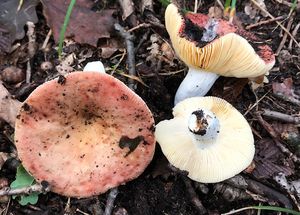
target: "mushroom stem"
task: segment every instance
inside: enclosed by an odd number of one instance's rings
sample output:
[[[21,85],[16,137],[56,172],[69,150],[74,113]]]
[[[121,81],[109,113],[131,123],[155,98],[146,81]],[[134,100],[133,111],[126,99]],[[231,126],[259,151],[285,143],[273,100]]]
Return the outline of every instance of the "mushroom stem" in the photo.
[[[85,67],[83,69],[84,72],[88,71],[89,72],[94,72],[105,73],[105,69],[101,61],[95,61],[87,63]]]
[[[188,126],[189,130],[193,135],[194,139],[194,143],[195,143],[197,147],[204,148],[209,146],[205,143],[210,142],[216,138],[218,134],[220,129],[220,125],[219,121],[215,115],[215,114],[208,110],[203,109],[199,109],[191,113],[190,118],[189,116]]]
[[[199,96],[204,96],[210,89],[216,80],[219,76],[220,75],[211,72],[207,72],[201,69],[189,68],[189,70],[186,76],[180,85],[176,93],[175,98],[175,102],[174,100],[175,105],[179,102],[187,98]]]

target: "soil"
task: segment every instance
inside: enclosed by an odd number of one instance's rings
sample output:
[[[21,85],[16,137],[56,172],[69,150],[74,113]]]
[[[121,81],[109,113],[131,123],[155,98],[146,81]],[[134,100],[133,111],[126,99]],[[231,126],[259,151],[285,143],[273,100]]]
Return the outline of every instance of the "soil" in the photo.
[[[242,188],[227,182],[215,184],[203,184],[192,182],[191,187],[194,192],[190,192],[185,182],[186,178],[180,172],[172,170],[157,144],[154,158],[151,164],[140,177],[119,187],[119,193],[114,203],[113,214],[148,215],[158,215],[162,214],[175,215],[181,214],[186,215],[200,214],[199,207],[195,202],[201,201],[208,214],[219,214],[243,207],[262,204],[289,207],[297,211],[300,203],[299,193],[288,191],[270,175],[254,174],[253,170],[248,169],[240,174],[247,182],[253,181],[258,189],[252,187]],[[219,78],[208,94],[226,99],[243,114],[249,112],[245,116],[253,130],[256,146],[263,140],[269,140],[282,156],[279,160],[273,160],[276,171],[269,174],[281,172],[284,165],[291,169],[287,178],[289,182],[300,179],[300,165],[285,152],[277,148],[276,141],[287,148],[294,156],[300,155],[300,145],[290,144],[280,136],[277,125],[286,125],[284,122],[263,117],[278,134],[274,136],[264,125],[257,115],[264,109],[281,112],[290,115],[299,115],[300,106],[277,97],[273,92],[272,83],[281,82],[290,77],[293,83],[293,90],[295,94],[300,93],[300,48],[294,43],[291,49],[287,49],[291,38],[287,36],[287,40],[276,58],[276,63],[268,76],[269,82],[254,92],[250,88],[247,79],[225,78]],[[172,109],[175,92],[185,75],[187,70],[185,66],[175,55],[167,44],[172,44],[164,27],[164,8],[159,1],[153,0],[153,12],[147,11],[143,13],[135,6],[135,19],[140,23],[148,23],[150,27],[141,27],[132,32],[135,36],[134,45],[137,49],[135,54],[137,77],[143,82],[137,82],[137,88],[135,92],[143,98],[153,113],[156,123],[162,120],[172,118]],[[34,205],[21,206],[15,199],[0,198],[0,209],[2,214],[103,214],[108,193],[95,197],[84,199],[70,199],[70,208],[66,208],[67,198],[50,192],[40,195],[38,203]],[[16,99],[24,101],[37,86],[57,76],[56,66],[60,63],[53,38],[51,36],[47,51],[38,50],[33,57],[31,70],[32,76],[31,82],[26,84],[24,80],[15,84],[4,82],[5,86]],[[276,52],[285,32],[274,21],[249,29],[252,33],[259,37]],[[92,51],[91,55],[79,63],[80,57],[77,58],[72,66],[76,70],[80,70],[82,65],[101,57],[101,46],[110,39],[98,41],[98,47],[93,47],[85,44],[73,43],[64,47],[64,56],[73,53],[77,56],[84,52]],[[24,39],[14,42],[20,43],[20,47],[14,52],[0,56],[0,69],[13,65],[25,71],[27,67],[27,46],[28,40],[25,35]],[[127,72],[126,57],[120,61],[120,57],[123,53],[121,48],[117,47],[115,52],[109,58],[103,59],[104,66],[112,68],[118,64],[118,68],[113,75],[127,84],[129,80],[122,74]],[[13,129],[2,120],[0,135],[0,152],[16,152],[12,141]],[[256,22],[255,18],[260,17],[260,21],[271,19],[262,16],[259,9],[253,20],[243,10],[250,1],[237,1],[237,17],[235,21],[245,27]],[[94,1],[94,10],[100,10],[104,7],[117,9],[116,17],[122,25],[127,29],[133,28],[135,23],[130,17],[122,21],[122,11],[117,2]],[[42,11],[41,3],[37,8],[37,12],[39,20],[36,26],[37,46],[41,47],[49,30],[47,23]],[[1,180],[5,180],[11,183],[14,179],[17,167],[19,163],[17,158],[13,158],[5,162],[0,172]],[[290,6],[275,1],[265,1],[267,10],[275,17],[289,14]],[[198,11],[207,14],[210,7],[217,5],[214,1],[203,1]],[[292,29],[300,22],[300,10],[294,10]],[[194,6],[194,1],[182,1],[183,8],[192,10]],[[55,66],[45,72],[41,68],[41,64],[46,61]],[[237,214],[257,214],[255,210],[248,210]],[[110,37],[122,42],[122,38],[115,34]],[[281,23],[285,27],[290,19],[283,19]],[[300,42],[300,32],[294,36],[296,40]],[[285,196],[288,200],[281,200],[280,194]],[[277,214],[277,212],[266,212],[263,214]],[[158,44],[158,49],[154,48],[153,44]],[[269,156],[261,152],[262,156]],[[296,135],[299,132],[296,126]]]

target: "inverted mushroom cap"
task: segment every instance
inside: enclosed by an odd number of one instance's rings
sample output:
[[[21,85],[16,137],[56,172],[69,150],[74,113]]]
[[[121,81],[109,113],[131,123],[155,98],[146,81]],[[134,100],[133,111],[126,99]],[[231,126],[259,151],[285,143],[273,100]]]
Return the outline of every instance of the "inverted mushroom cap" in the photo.
[[[249,165],[253,159],[255,150],[253,136],[250,127],[245,119],[234,107],[224,100],[216,97],[195,97],[186,99],[175,106],[173,110],[174,119],[159,122],[156,126],[155,136],[157,141],[160,145],[164,154],[172,165],[180,169],[188,172],[188,177],[196,181],[206,183],[212,183],[219,182],[234,176],[239,173]]]
[[[153,157],[155,146],[155,140],[153,132],[154,120],[150,111],[142,99],[120,81],[109,75],[92,72],[74,72],[62,79],[49,81],[37,88],[25,101],[19,113],[15,128],[15,142],[19,157],[27,171],[39,182],[46,180],[50,185],[53,192],[72,197],[86,197],[103,193],[112,188],[138,177],[142,173]]]
[[[257,77],[266,73],[272,68],[275,62],[275,57],[270,47],[266,45],[261,45],[261,41],[252,34],[244,30],[238,28],[225,20],[217,19],[212,19],[205,15],[201,14],[188,13],[184,16],[173,3],[167,6],[165,14],[165,22],[167,30],[171,38],[172,44],[178,56],[190,67],[216,73],[223,76],[242,78],[250,78]]]

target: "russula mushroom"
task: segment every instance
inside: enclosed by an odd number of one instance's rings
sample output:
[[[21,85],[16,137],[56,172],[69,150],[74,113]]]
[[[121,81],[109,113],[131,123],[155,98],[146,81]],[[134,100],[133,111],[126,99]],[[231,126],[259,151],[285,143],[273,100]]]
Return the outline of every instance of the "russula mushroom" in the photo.
[[[234,176],[239,173],[249,165],[253,159],[255,150],[253,136],[249,125],[246,120],[234,107],[224,100],[216,97],[193,97],[180,102],[173,109],[174,119],[161,121],[156,125],[155,136],[158,143],[159,143],[164,154],[172,165],[184,171],[188,171],[188,177],[196,181],[206,183],[214,183],[219,182]]]
[[[200,96],[204,96],[209,90],[218,77],[222,76],[242,78],[255,78],[266,74],[273,66],[275,62],[275,57],[270,47],[262,44],[262,41],[252,34],[234,25],[227,21],[220,19],[214,19],[202,14],[188,13],[184,15],[174,4],[169,4],[165,12],[165,24],[175,51],[179,57],[189,68],[188,73],[179,87],[175,96],[175,104],[189,97]]]
[[[51,187],[51,191],[70,197],[87,197],[103,193],[112,188],[138,177],[144,170],[152,159],[155,147],[155,140],[153,132],[154,120],[150,111],[142,99],[120,81],[109,75],[93,72],[74,72],[60,79],[47,82],[37,88],[23,103],[16,121],[15,130],[15,142],[20,160],[25,168],[38,182],[47,181]]]

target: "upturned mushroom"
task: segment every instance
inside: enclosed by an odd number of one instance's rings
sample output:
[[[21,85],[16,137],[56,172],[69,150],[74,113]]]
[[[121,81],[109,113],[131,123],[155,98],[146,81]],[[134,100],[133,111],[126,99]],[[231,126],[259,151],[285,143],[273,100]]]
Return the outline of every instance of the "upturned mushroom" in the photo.
[[[267,73],[273,66],[275,62],[274,54],[269,46],[263,45],[262,41],[252,34],[222,19],[214,19],[202,14],[189,13],[185,14],[173,4],[169,4],[165,12],[165,24],[175,51],[181,60],[189,67],[189,71],[179,87],[175,96],[175,104],[189,97],[200,96],[204,96],[209,90],[219,76],[246,78],[254,79]]]
[[[15,128],[15,142],[20,160],[25,168],[38,182],[47,181],[51,187],[51,191],[70,197],[87,197],[103,193],[112,188],[138,177],[144,170],[152,159],[155,147],[155,140],[153,132],[154,120],[150,111],[143,100],[120,81],[109,75],[92,72],[74,72],[58,79],[47,82],[37,88],[24,102],[17,118]]]
[[[156,126],[155,137],[168,161],[174,166],[184,171],[188,171],[188,177],[196,181],[206,183],[216,183],[227,179],[239,173],[247,167],[253,159],[255,150],[253,136],[249,125],[246,120],[234,107],[224,100],[216,97],[193,97],[180,102],[174,107],[173,111],[174,119],[166,120],[159,122]]]

